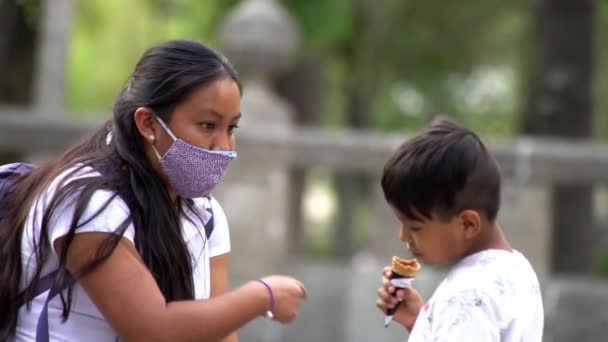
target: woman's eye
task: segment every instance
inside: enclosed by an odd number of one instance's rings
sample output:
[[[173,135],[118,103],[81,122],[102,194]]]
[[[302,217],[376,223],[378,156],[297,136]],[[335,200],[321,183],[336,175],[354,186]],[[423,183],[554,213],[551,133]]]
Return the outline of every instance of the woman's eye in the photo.
[[[410,231],[413,232],[419,232],[421,229],[421,227],[410,227]]]
[[[216,127],[215,123],[201,123],[200,126],[205,129],[210,130],[214,129]]]
[[[235,124],[236,125],[231,125],[229,128],[229,132],[232,134],[239,126]]]

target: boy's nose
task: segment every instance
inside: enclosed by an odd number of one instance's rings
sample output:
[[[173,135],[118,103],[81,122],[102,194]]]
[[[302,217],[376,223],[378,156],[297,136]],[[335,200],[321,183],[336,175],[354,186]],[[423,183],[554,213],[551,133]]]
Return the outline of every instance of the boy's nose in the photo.
[[[400,239],[401,241],[409,244],[411,240],[411,237],[406,227],[402,226],[400,230]]]

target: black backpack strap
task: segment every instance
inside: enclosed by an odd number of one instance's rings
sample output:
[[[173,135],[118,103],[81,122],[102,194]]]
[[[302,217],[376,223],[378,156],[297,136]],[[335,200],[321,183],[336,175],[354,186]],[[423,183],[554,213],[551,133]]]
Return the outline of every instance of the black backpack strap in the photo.
[[[38,319],[36,327],[36,342],[50,342],[48,320],[48,305],[51,300],[74,283],[74,279],[66,271],[66,277],[61,284],[57,281],[58,270],[51,273],[53,276],[46,279],[43,276],[37,283],[35,293],[42,293],[48,289],[49,291],[42,310]],[[44,282],[41,281],[45,279]]]
[[[33,293],[33,297],[37,297],[42,294],[48,291],[47,296],[36,326],[36,342],[49,342],[48,314],[48,305],[50,301],[63,291],[71,286],[75,281],[69,273],[65,271],[65,276],[60,283],[59,279],[60,269],[58,269],[42,277],[36,282]],[[0,166],[0,202],[6,201],[6,203],[0,203],[0,220],[6,212],[10,201],[10,197],[14,181],[11,177],[22,176],[31,172],[35,166],[27,163],[13,163]],[[25,291],[21,291],[15,299],[17,307],[21,308],[25,303]]]
[[[37,322],[36,329],[36,342],[49,342],[48,311],[48,306],[51,300],[75,283],[74,279],[70,274],[66,272],[64,280],[61,284],[58,281],[59,270],[56,270],[40,278],[36,283],[34,290],[34,298],[49,290],[45,302]],[[25,295],[22,291],[17,297],[17,303],[19,307],[25,304]]]
[[[214,229],[215,225],[213,211],[210,204],[210,207],[205,209],[210,215],[210,216],[206,223],[204,223],[204,227],[206,235],[206,238],[209,239]]]
[[[13,163],[2,165],[0,167],[0,181],[14,175],[23,175],[28,173],[32,171],[34,166],[31,164],[20,162],[18,163]]]
[[[9,205],[12,186],[15,180],[10,177],[20,176],[24,175],[32,171],[34,167],[33,165],[25,163],[12,163],[10,164],[0,165],[0,219],[4,216]]]
[[[56,270],[40,278],[36,283],[33,294],[33,298],[34,298],[53,288],[55,286],[58,293],[66,289],[74,283],[73,277],[68,273],[66,273],[65,278],[62,284],[57,284],[57,276],[60,270]],[[25,304],[25,291],[23,291],[16,297],[16,304],[20,307]],[[49,301],[57,295],[55,293],[52,297],[47,299]]]

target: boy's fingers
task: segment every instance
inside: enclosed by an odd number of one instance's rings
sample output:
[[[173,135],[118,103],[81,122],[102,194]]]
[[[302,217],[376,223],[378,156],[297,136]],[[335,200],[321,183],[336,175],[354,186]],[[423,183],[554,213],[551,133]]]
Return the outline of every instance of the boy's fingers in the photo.
[[[404,293],[404,297],[411,297],[416,295],[414,288],[408,287],[403,289]]]
[[[398,298],[403,300],[407,300],[415,298],[417,296],[417,292],[412,288],[408,287],[407,288],[399,289],[395,295]]]
[[[385,302],[380,299],[379,298],[376,302],[376,306],[382,311],[386,313],[386,312],[389,308],[386,304]]]
[[[385,302],[390,302],[392,296],[388,293],[384,287],[380,287],[377,291],[378,296]]]
[[[388,293],[394,293],[395,291],[395,289],[393,285],[391,285],[390,281],[388,278],[384,277],[382,279],[382,283],[383,287],[387,290]]]
[[[406,298],[406,290],[408,289],[398,289],[394,295],[394,296],[400,300],[404,300],[402,299]]]
[[[387,302],[382,299],[377,299],[376,302],[376,306],[384,311],[385,311],[388,309],[392,309],[395,307],[396,303]]]
[[[383,301],[384,302],[386,307],[390,307],[391,308],[398,302],[397,298],[396,298],[387,292],[385,288],[382,287],[377,290],[377,293],[380,298],[379,300]]]

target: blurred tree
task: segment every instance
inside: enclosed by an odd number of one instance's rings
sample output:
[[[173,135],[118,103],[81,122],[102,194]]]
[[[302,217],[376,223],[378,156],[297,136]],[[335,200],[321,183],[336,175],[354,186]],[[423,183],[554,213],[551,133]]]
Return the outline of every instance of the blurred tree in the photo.
[[[541,0],[534,3],[533,11],[534,17],[530,64],[527,71],[528,77],[527,101],[521,123],[523,132],[527,134],[570,139],[590,139],[593,135],[593,91],[595,7],[595,0]],[[593,207],[593,184],[558,184],[552,187],[552,220],[553,230],[552,267],[554,272],[565,273],[590,273],[594,264],[594,243],[596,234]]]
[[[0,5],[0,50],[0,96],[0,104],[26,106],[32,103],[33,88],[39,20],[38,16],[39,2],[35,0],[24,1],[10,0],[1,0]]]
[[[22,1],[10,0],[0,0],[0,105],[6,105],[23,107],[33,104],[33,87],[37,48],[39,20],[38,14],[39,4],[37,0]],[[13,153],[3,152],[0,155],[0,163],[18,160],[19,156]]]
[[[304,45],[300,59],[295,68],[277,81],[277,88],[295,107],[297,113],[296,120],[299,124],[333,126],[345,126],[359,129],[376,128],[395,130],[420,127],[436,112],[449,112],[478,131],[505,134],[512,133],[514,106],[481,106],[468,99],[472,83],[478,82],[478,66],[488,64],[482,71],[497,66],[517,67],[518,50],[508,45],[521,39],[523,6],[521,2],[507,2],[496,0],[469,0],[467,6],[435,0],[423,2],[396,0],[365,1],[361,0],[282,0],[303,31]],[[338,173],[333,180],[339,197],[338,216],[334,225],[337,229],[333,244],[336,255],[349,256],[355,247],[353,227],[360,225],[358,209],[368,207],[363,204],[372,187],[365,175]],[[294,170],[292,180],[293,189],[305,189],[305,178],[303,170]],[[227,0],[218,5],[219,18],[236,4],[238,0]],[[293,216],[300,217],[301,191],[295,190]],[[400,103],[409,94],[413,94],[418,105],[405,108]],[[476,86],[477,93],[488,94],[484,84]],[[292,229],[301,231],[297,223],[302,220],[295,219]],[[512,104],[517,102],[513,99],[507,99]]]
[[[304,34],[305,44],[301,55],[303,65],[317,63],[323,80],[328,81],[323,95],[316,106],[322,114],[316,116],[325,126],[364,125],[393,130],[417,128],[427,121],[431,112],[449,112],[481,132],[511,133],[513,107],[502,108],[461,104],[471,102],[469,78],[481,67],[492,70],[494,66],[517,66],[521,35],[523,2],[507,2],[496,0],[467,0],[466,5],[435,0],[421,2],[409,0],[380,0],[372,2],[357,0],[281,0],[296,18]],[[134,0],[127,3],[116,0],[79,0],[77,21],[72,45],[69,78],[69,102],[73,111],[108,110],[113,97],[133,62],[146,47],[155,42],[173,37],[188,37],[200,39],[213,44],[218,21],[239,0],[228,0],[217,2],[174,0]],[[294,101],[305,104],[311,101]]]
[[[291,102],[309,104],[318,101],[325,102],[326,109],[321,117],[317,114],[307,122],[324,123],[330,122],[357,129],[379,128],[392,130],[421,127],[436,112],[449,112],[474,128],[484,132],[503,126],[502,132],[511,132],[510,123],[504,124],[505,119],[513,118],[513,108],[508,106],[502,115],[471,116],[459,106],[469,94],[459,89],[470,86],[463,81],[453,81],[455,75],[465,75],[474,71],[477,66],[484,63],[500,65],[513,64],[518,54],[498,43],[517,41],[522,25],[516,18],[521,14],[522,4],[499,1],[469,1],[469,5],[445,3],[434,0],[425,2],[394,0],[365,1],[283,0],[285,4],[299,21],[305,37],[304,58],[310,59],[312,54],[325,66],[316,68],[316,72],[326,71],[329,84],[325,93],[325,99],[311,96],[311,92],[292,93]],[[354,238],[358,215],[372,189],[368,176],[341,172],[334,175],[334,186],[339,197],[333,245],[337,256],[349,256],[355,249],[357,242]],[[406,113],[394,98],[402,97],[398,86],[405,83],[419,96],[421,104]],[[290,82],[308,82],[302,78],[292,78]],[[310,89],[310,83],[296,88]],[[473,108],[476,114],[484,110]]]
[[[177,38],[201,40],[213,45],[214,37],[211,33],[217,17],[220,13],[217,8],[224,2],[173,0],[134,0],[126,2],[119,0],[78,0],[76,20],[70,54],[68,101],[70,109],[80,114],[99,111],[106,113],[110,110],[114,98],[130,73],[132,67],[144,50],[154,44],[164,40]]]
[[[597,137],[605,140],[608,136],[608,117],[607,113],[608,103],[608,96],[604,96],[608,93],[608,44],[598,44],[595,46],[596,68],[594,71],[595,83],[594,95],[595,105],[594,126],[595,130],[594,133]],[[597,42],[604,42],[608,40],[608,1],[596,1],[596,29],[595,33]]]
[[[516,92],[517,86],[543,77],[529,77],[538,73],[526,60],[530,58],[540,61],[540,56],[523,55],[527,21],[542,14],[528,15],[528,1],[470,0],[463,2],[396,0],[363,1],[357,0],[281,0],[298,22],[304,34],[304,45],[296,67],[277,81],[277,87],[296,107],[299,122],[329,126],[372,127],[387,130],[417,129],[436,112],[449,113],[483,135],[509,135],[517,133],[525,124],[518,125],[516,111],[519,98],[533,92]],[[197,38],[213,44],[218,21],[240,0],[225,0],[216,2],[177,0],[134,0],[127,3],[117,0],[78,0],[79,13],[71,52],[69,97],[71,109],[80,111],[109,110],[112,100],[136,59],[146,47],[160,40],[176,37]],[[336,181],[336,187],[342,190],[342,198],[360,198],[343,203],[342,213],[351,213],[339,220],[338,227],[346,228],[358,223],[353,213],[365,199],[356,193],[369,193],[369,185],[362,185],[352,180]],[[608,5],[602,4],[603,19],[598,25],[608,26]],[[343,244],[348,249],[358,242],[346,239]],[[605,125],[608,120],[604,114],[595,118]],[[603,76],[603,89],[608,89],[608,76]],[[338,240],[344,239],[343,233],[337,233]],[[531,107],[526,104],[524,112],[529,113]],[[6,25],[7,21],[1,18],[0,25]],[[10,12],[2,10],[0,16]]]
[[[605,141],[608,136],[608,101],[608,84],[608,44],[600,44],[596,44],[596,70],[594,70],[595,82],[594,96],[595,102],[594,126],[596,137]],[[599,213],[603,219],[598,227],[602,233],[598,238],[603,250],[598,260],[597,267],[598,273],[608,278],[608,218],[606,214],[607,210],[606,206],[601,206]],[[597,24],[596,29],[596,42],[605,42],[608,38],[608,1],[598,1],[596,4],[596,18]],[[607,191],[604,185],[601,189]]]

